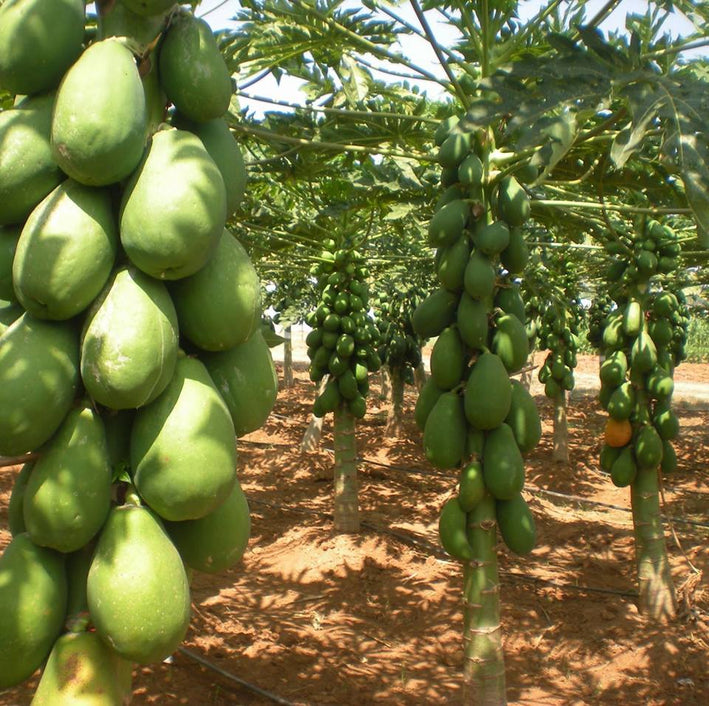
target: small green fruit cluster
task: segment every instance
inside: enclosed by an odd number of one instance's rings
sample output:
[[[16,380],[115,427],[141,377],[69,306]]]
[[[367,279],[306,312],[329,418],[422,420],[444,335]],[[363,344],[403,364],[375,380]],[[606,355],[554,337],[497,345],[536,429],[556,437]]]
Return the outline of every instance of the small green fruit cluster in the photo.
[[[327,374],[329,378],[324,389],[315,400],[312,413],[319,418],[343,405],[357,418],[362,418],[366,411],[366,397],[369,388],[368,375],[381,367],[381,361],[377,352],[379,332],[369,313],[368,291],[366,281],[369,274],[364,264],[364,256],[356,250],[346,247],[337,247],[335,240],[329,239],[324,244],[320,262],[312,268],[311,274],[317,278],[317,288],[320,294],[320,302],[316,310],[306,317],[306,323],[313,328],[306,337],[307,352],[311,362],[310,379],[319,383]]]
[[[540,347],[549,351],[543,364],[538,373],[538,379],[544,386],[546,396],[552,399],[557,398],[564,391],[571,391],[574,386],[574,370],[577,364],[577,353],[580,343],[578,335],[579,318],[578,309],[571,309],[559,302],[547,307],[542,314],[539,332]]]
[[[422,362],[421,349],[423,342],[414,330],[411,321],[416,304],[416,300],[410,293],[396,290],[388,293],[383,292],[379,294],[373,303],[375,309],[378,313],[377,324],[379,330],[380,342],[378,354],[383,364],[391,368],[405,368],[405,379],[412,382],[412,369],[416,368]]]

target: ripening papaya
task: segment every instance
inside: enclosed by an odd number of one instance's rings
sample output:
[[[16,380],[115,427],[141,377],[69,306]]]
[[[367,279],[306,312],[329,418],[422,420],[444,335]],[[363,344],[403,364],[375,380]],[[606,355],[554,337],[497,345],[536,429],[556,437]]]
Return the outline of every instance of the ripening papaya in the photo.
[[[499,356],[509,373],[516,373],[523,368],[529,355],[529,344],[524,324],[515,315],[505,313],[496,319],[491,349]]]
[[[461,461],[465,453],[466,431],[466,422],[463,407],[463,402],[459,395],[453,392],[443,392],[439,397],[427,417],[423,435],[423,445],[425,454],[428,460],[435,466],[443,469],[456,467]]]
[[[487,430],[496,428],[503,422],[510,410],[512,391],[507,371],[498,355],[486,351],[479,356],[473,365],[465,387],[464,400],[465,417],[475,429]]]
[[[80,55],[84,38],[85,8],[83,0],[8,0],[0,6],[0,88],[16,95],[38,94],[56,87],[64,74]]]
[[[177,548],[185,564],[192,569],[207,573],[219,573],[233,566],[242,559],[247,546],[250,534],[250,516],[248,502],[237,480],[225,501],[205,516],[199,519],[165,523],[166,531]]]
[[[45,660],[62,629],[66,613],[67,601],[67,585],[63,555],[53,550],[35,545],[26,533],[21,533],[13,538],[0,557],[0,666],[0,690],[16,685],[28,678]]]
[[[503,178],[500,182],[497,193],[497,208],[499,217],[511,226],[520,226],[529,218],[531,211],[530,201],[525,190],[513,176]]]
[[[91,186],[101,186],[115,183],[129,176],[138,166],[145,148],[147,114],[144,90],[132,52],[119,39],[109,38],[91,44],[65,75],[56,95],[51,130],[51,146],[54,159],[64,172],[78,182]]]
[[[273,409],[278,391],[277,377],[271,353],[260,330],[258,328],[247,341],[229,350],[215,353],[202,353],[200,357],[226,404],[231,415],[237,438],[261,427]]]
[[[536,529],[533,515],[521,493],[517,493],[510,499],[496,501],[496,516],[499,529],[506,546],[517,555],[525,555],[530,553],[536,544]]]
[[[412,325],[415,332],[418,336],[425,339],[437,336],[448,326],[454,323],[459,299],[459,294],[440,288],[435,290],[419,303],[412,316]]]
[[[433,347],[430,358],[431,375],[437,387],[443,390],[451,390],[459,384],[466,366],[466,359],[464,346],[456,326],[449,326],[440,333]]]
[[[36,319],[25,313],[10,326],[0,338],[0,455],[13,456],[35,450],[53,435],[72,406],[78,386],[79,376],[79,338],[73,322],[47,322]]]
[[[31,706],[122,706],[127,698],[132,696],[132,664],[115,653],[95,632],[67,632],[58,638],[52,649],[31,702]]]
[[[229,411],[203,364],[198,360],[180,354],[172,379],[162,394],[137,412],[132,427],[130,441],[130,456],[134,485],[144,500],[161,518],[176,521],[200,518],[215,509],[229,494],[236,479],[236,449],[234,427]]]
[[[85,186],[68,178],[46,196],[30,214],[19,238],[13,265],[13,282],[18,300],[26,310],[38,318],[60,320],[72,318],[86,309],[99,294],[110,276],[118,247],[118,234],[113,212],[111,193],[106,189]]]
[[[178,331],[177,316],[172,301],[164,284],[131,267],[125,267],[116,271],[100,295],[90,308],[84,326],[81,347],[81,376],[87,390],[94,400],[112,409],[138,408],[152,401],[165,389],[174,371],[178,347]]]
[[[225,350],[245,342],[261,323],[261,299],[259,278],[246,251],[236,238],[225,228],[215,252],[202,269],[192,275],[172,282],[169,289],[177,313],[180,334],[202,349],[212,351]]]
[[[35,544],[66,553],[76,551],[86,544],[96,535],[108,515],[111,499],[111,469],[103,422],[88,401],[70,410],[55,435],[41,448],[41,455],[35,462],[24,493],[23,514],[26,530]]]
[[[511,428],[507,424],[503,423],[487,433],[483,450],[483,471],[486,488],[496,500],[510,500],[521,491],[524,485],[524,463]]]
[[[182,559],[156,515],[144,506],[124,505],[113,508],[100,534],[87,579],[87,599],[91,620],[100,638],[125,659],[142,664],[161,661],[175,650],[185,635],[190,619],[190,595],[188,582]]]
[[[50,139],[54,92],[25,99],[12,108],[0,112],[0,192],[0,225],[23,223],[35,206],[66,177],[52,158]]]
[[[489,309],[485,302],[471,297],[467,292],[463,292],[459,302],[456,314],[456,321],[460,337],[465,344],[474,351],[480,351],[487,346],[489,315]]]
[[[197,122],[204,122],[222,117],[228,110],[232,92],[231,77],[212,30],[207,22],[189,12],[183,12],[173,17],[159,49],[158,59],[160,80],[167,96],[177,110],[188,118]]]
[[[504,420],[512,430],[518,447],[522,454],[526,454],[536,446],[541,438],[542,432],[541,422],[536,404],[532,396],[527,389],[519,380],[510,379],[511,389],[511,399],[509,412]]]
[[[120,239],[128,257],[135,266],[157,279],[178,279],[195,273],[204,266],[215,250],[223,233],[226,219],[226,191],[219,169],[197,136],[185,130],[170,128],[156,133],[153,137],[141,165],[130,178],[123,193],[120,216]]]

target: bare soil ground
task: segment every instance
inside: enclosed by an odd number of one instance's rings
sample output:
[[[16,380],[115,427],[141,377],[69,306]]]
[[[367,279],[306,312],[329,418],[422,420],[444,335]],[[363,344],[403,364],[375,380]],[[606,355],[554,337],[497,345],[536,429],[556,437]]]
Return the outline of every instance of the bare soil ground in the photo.
[[[320,450],[311,454],[300,453],[299,444],[310,417],[314,389],[301,365],[293,389],[282,391],[264,428],[239,441],[240,479],[252,508],[252,538],[242,564],[218,576],[193,576],[194,614],[184,648],[167,663],[134,669],[134,704],[269,704],[274,700],[250,691],[214,667],[271,693],[287,704],[368,705],[461,704],[462,627],[460,566],[443,556],[437,546],[437,511],[456,485],[455,475],[434,470],[423,459],[420,433],[412,421],[415,392],[407,388],[405,432],[398,440],[384,434],[386,411],[374,377],[367,418],[358,427],[363,530],[357,535],[334,535],[332,528],[332,426],[326,421]],[[709,704],[709,592],[706,581],[709,565],[709,405],[692,397],[676,402],[683,429],[678,444],[679,469],[664,481],[665,513],[681,520],[666,525],[668,549],[680,605],[677,620],[666,626],[654,626],[638,613],[635,603],[636,584],[628,490],[615,488],[597,466],[605,417],[591,392],[580,386],[569,407],[571,460],[568,465],[551,462],[552,408],[546,397],[536,396],[545,425],[542,441],[528,458],[526,495],[537,518],[538,546],[526,559],[513,556],[500,544],[502,616],[509,702],[517,704]],[[16,468],[0,469],[0,547],[9,541],[5,512]],[[0,695],[0,706],[29,705],[36,678]],[[676,378],[701,387],[709,383],[709,365],[681,365]],[[582,357],[578,373],[592,379],[598,361]],[[584,503],[542,491],[583,497]],[[196,662],[195,655],[210,662],[210,668]]]

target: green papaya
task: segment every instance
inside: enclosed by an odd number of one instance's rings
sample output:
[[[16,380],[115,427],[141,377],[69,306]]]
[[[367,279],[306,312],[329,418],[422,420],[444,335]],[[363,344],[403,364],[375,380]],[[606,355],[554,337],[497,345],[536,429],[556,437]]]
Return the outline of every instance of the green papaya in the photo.
[[[629,419],[634,407],[636,398],[635,390],[630,382],[624,382],[611,393],[607,408],[608,414],[613,418],[617,420]]]
[[[456,314],[456,321],[460,337],[465,344],[474,351],[479,351],[487,346],[489,315],[489,310],[485,302],[471,297],[467,292],[463,292],[459,302]]]
[[[14,537],[0,557],[0,671],[0,690],[16,685],[28,678],[46,659],[63,626],[67,604],[67,586],[63,556],[53,550],[35,545],[25,532]]]
[[[50,93],[26,99],[13,108],[0,112],[0,192],[0,225],[23,223],[35,206],[66,177],[53,160],[50,144],[50,136],[54,95]]]
[[[176,3],[171,0],[159,0],[159,4],[163,9],[150,15],[144,14],[142,6],[148,5],[150,0],[121,0],[117,2],[100,3],[97,20],[100,37],[104,39],[110,37],[122,37],[127,39],[136,54],[142,56],[148,54],[152,46],[159,37],[165,26],[165,12]]]
[[[415,406],[414,415],[415,422],[419,429],[423,431],[430,412],[440,396],[445,391],[438,387],[433,379],[429,376],[419,392]]]
[[[263,425],[274,406],[278,390],[278,383],[275,368],[271,354],[261,333],[258,329],[247,341],[227,351],[216,353],[204,353],[200,357],[226,404],[233,420],[236,436],[240,437],[257,429]]]
[[[515,315],[505,313],[497,318],[492,341],[492,350],[499,356],[509,373],[514,373],[520,371],[526,363],[529,353],[529,346],[525,326]]]
[[[450,245],[460,239],[470,216],[470,206],[465,200],[459,199],[447,203],[434,213],[428,227],[428,244],[432,247],[440,247]]]
[[[511,226],[520,226],[529,218],[531,211],[530,201],[525,190],[513,176],[503,178],[500,182],[497,193],[497,208],[499,217]]]
[[[122,3],[131,11],[143,17],[153,17],[157,15],[162,15],[175,5],[175,0],[122,0]]]
[[[353,372],[349,367],[337,379],[337,383],[341,398],[348,401],[356,398],[359,394],[359,388]]]
[[[529,248],[524,237],[521,227],[511,227],[509,231],[509,244],[500,254],[500,260],[502,265],[509,273],[514,275],[521,274],[524,270],[529,260]]]
[[[17,226],[0,226],[0,302],[5,304],[10,303],[16,303],[16,298],[13,287],[12,276],[12,265],[16,249],[18,239],[22,229]]]
[[[366,413],[366,400],[360,393],[353,399],[347,400],[346,404],[349,411],[356,419],[362,419]]]
[[[623,314],[618,310],[616,310],[607,317],[603,331],[602,337],[603,347],[611,351],[622,349],[624,345],[625,339],[623,331]]]
[[[657,366],[648,374],[647,381],[647,391],[653,399],[662,400],[667,400],[672,396],[674,389],[674,381],[672,375],[668,374],[663,368]]]
[[[180,334],[202,349],[212,351],[225,350],[245,342],[261,323],[261,299],[259,279],[247,252],[235,237],[225,228],[214,254],[200,270],[191,276],[176,280],[168,286],[177,313]]]
[[[464,346],[456,326],[449,326],[441,332],[433,346],[430,358],[431,375],[437,387],[443,390],[451,390],[459,384],[466,366],[466,359]]]
[[[453,130],[445,139],[440,146],[438,154],[438,162],[445,168],[456,168],[456,174],[459,166],[466,157],[473,143],[473,139],[474,133],[460,130]]]
[[[670,407],[666,409],[657,410],[653,418],[653,424],[657,430],[660,436],[664,440],[673,440],[678,436],[680,427],[679,420],[676,414]]]
[[[445,551],[452,557],[461,561],[469,561],[473,559],[473,552],[467,538],[466,529],[466,514],[459,504],[457,498],[453,497],[446,501],[442,507],[440,512],[438,528],[440,542]]]
[[[250,532],[250,514],[247,500],[237,480],[225,501],[208,514],[199,519],[165,523],[166,531],[177,548],[185,564],[193,570],[209,573],[217,573],[227,570],[239,562],[243,556],[248,543]]]
[[[496,500],[496,516],[499,529],[506,546],[513,552],[519,555],[527,555],[532,551],[536,543],[536,530],[534,517],[527,503],[520,492],[508,500]]]
[[[459,182],[467,186],[478,186],[482,184],[484,169],[483,164],[479,157],[475,154],[471,153],[458,165],[458,178]]]
[[[655,468],[659,466],[662,460],[663,446],[663,441],[660,435],[652,424],[645,424],[636,432],[634,446],[635,458],[638,466],[645,468]]]
[[[668,346],[672,341],[674,332],[671,322],[666,319],[659,319],[652,322],[649,326],[648,330],[652,339],[656,346]]]
[[[35,450],[53,435],[70,409],[77,391],[79,376],[79,337],[74,325],[68,322],[46,322],[36,319],[26,313],[9,326],[0,339],[0,455],[13,456]]]
[[[477,249],[489,257],[494,257],[500,254],[509,245],[510,233],[508,226],[504,221],[500,220],[480,226],[473,231],[473,241]]]
[[[47,195],[31,213],[20,235],[13,264],[13,280],[18,300],[29,313],[38,318],[60,320],[72,318],[86,309],[99,294],[110,276],[114,263],[118,246],[118,234],[114,218],[111,195],[108,190],[85,186],[69,178]]]
[[[123,194],[120,213],[120,234],[121,242],[129,258],[138,268],[158,279],[178,279],[193,274],[203,267],[215,250],[223,233],[226,220],[226,194],[224,182],[217,166],[198,137],[188,131],[171,128],[157,132],[152,139],[142,163],[129,180]]]
[[[615,447],[607,444],[603,444],[600,454],[599,460],[601,469],[608,473],[610,473],[613,464],[620,454],[622,447]]]
[[[56,95],[51,130],[51,144],[53,157],[63,171],[78,182],[91,186],[101,186],[115,183],[129,176],[138,166],[144,151],[147,125],[147,114],[144,90],[133,54],[120,40],[110,38],[91,44],[64,76]]]
[[[85,9],[83,0],[6,0],[0,7],[0,88],[16,95],[38,94],[56,87],[64,74],[80,55],[84,38]]]
[[[486,435],[483,451],[483,471],[486,488],[496,500],[510,500],[521,491],[524,485],[524,463],[511,428],[503,422],[501,425],[490,431]]]
[[[423,446],[426,457],[434,466],[444,469],[456,467],[461,461],[465,453],[466,431],[466,424],[462,399],[454,392],[443,392],[435,403],[428,416],[425,425],[423,435]]]
[[[232,134],[226,121],[222,118],[199,123],[192,121],[178,114],[173,117],[172,122],[176,127],[188,130],[198,136],[219,169],[225,185],[226,193],[227,219],[231,218],[237,210],[244,196],[247,182],[247,172],[245,163],[238,143]]]
[[[537,445],[541,438],[542,432],[541,422],[536,404],[533,397],[527,389],[519,380],[510,379],[511,389],[511,396],[510,409],[504,421],[512,430],[518,447],[521,453],[525,454],[532,450]]]
[[[469,423],[477,429],[488,430],[498,427],[507,416],[510,410],[512,391],[508,374],[501,359],[497,355],[486,351],[479,356],[473,365],[465,387],[464,400],[465,415]]]
[[[477,460],[481,459],[485,440],[485,431],[469,425],[468,428],[466,438],[466,447],[465,454],[466,458]]]
[[[437,267],[437,273],[439,281],[444,288],[453,292],[458,292],[463,289],[464,273],[469,258],[470,250],[470,245],[467,235],[465,233],[449,246],[443,248]]]
[[[519,319],[521,323],[525,324],[527,319],[526,315],[525,304],[521,294],[519,285],[512,283],[507,286],[501,286],[497,292],[494,301],[494,305],[499,308],[505,313],[514,315]]]
[[[648,332],[642,331],[635,340],[631,348],[631,367],[643,373],[650,372],[657,363],[657,351],[654,343]]]
[[[138,408],[154,400],[167,386],[174,371],[178,347],[178,331],[177,316],[172,301],[164,284],[149,277],[134,267],[120,268],[111,278],[100,295],[90,308],[83,329],[81,348],[81,374],[85,387],[94,400],[112,409]]]
[[[183,12],[173,17],[160,47],[158,56],[160,80],[168,98],[179,112],[195,122],[204,122],[222,117],[228,110],[232,92],[231,77],[212,30],[207,22],[189,12]]]
[[[460,295],[442,288],[435,290],[419,303],[412,316],[412,325],[415,332],[419,337],[424,339],[436,337],[448,326],[454,322]]]
[[[18,535],[26,531],[24,520],[23,510],[24,496],[31,471],[34,463],[30,461],[22,466],[20,470],[15,477],[8,505],[8,528],[13,537]]]
[[[620,452],[611,467],[610,474],[613,484],[619,487],[627,487],[633,482],[637,474],[637,468],[633,453],[633,447],[629,445],[620,450]]]
[[[175,650],[184,637],[190,620],[190,595],[188,581],[182,560],[159,520],[148,508],[132,505],[124,505],[113,508],[100,534],[87,579],[87,599],[91,621],[102,640],[125,659],[142,664],[161,661]]]
[[[625,335],[631,337],[635,337],[639,335],[643,325],[643,311],[640,302],[636,300],[630,300],[626,305],[623,315],[623,330]]]
[[[479,460],[472,460],[462,467],[459,479],[459,488],[457,498],[459,505],[464,512],[470,512],[478,503],[482,501],[486,491],[483,475],[482,464]]]
[[[482,300],[486,300],[493,297],[496,273],[493,265],[489,258],[476,249],[472,251],[464,272],[464,287],[469,296],[475,299]]]
[[[7,301],[0,299],[0,337],[9,327],[13,323],[24,313],[24,309],[17,303],[13,301]]]
[[[662,473],[673,473],[677,468],[677,456],[673,444],[668,440],[663,440],[663,448],[661,466]]]
[[[449,116],[440,122],[434,133],[434,143],[440,147],[448,136],[456,126],[460,120],[458,116]]]
[[[236,479],[236,449],[234,427],[229,411],[203,364],[198,360],[180,354],[172,379],[163,393],[136,413],[130,437],[130,456],[134,484],[144,501],[162,518],[173,521],[197,519],[212,511],[228,496]]]
[[[30,706],[122,706],[127,698],[132,696],[131,681],[131,664],[118,655],[93,632],[68,632],[59,637],[52,648]]]
[[[24,494],[23,509],[25,527],[33,542],[65,553],[74,552],[86,544],[98,533],[108,514],[111,500],[111,470],[103,422],[88,402],[70,410],[56,433],[41,449],[41,456],[36,460]]]
[[[625,380],[627,372],[627,359],[624,351],[614,351],[604,360],[600,367],[599,376],[602,384],[611,388],[615,388],[621,385]]]

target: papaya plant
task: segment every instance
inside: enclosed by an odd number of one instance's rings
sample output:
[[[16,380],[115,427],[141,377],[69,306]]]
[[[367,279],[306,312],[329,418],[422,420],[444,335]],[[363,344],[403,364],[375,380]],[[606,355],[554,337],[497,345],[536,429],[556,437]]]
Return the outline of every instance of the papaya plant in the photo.
[[[3,294],[12,293],[15,316],[0,337],[0,452],[23,464],[13,485],[8,514],[12,538],[0,559],[0,689],[13,687],[44,665],[33,703],[72,704],[88,698],[120,703],[130,698],[132,665],[159,662],[175,651],[187,632],[191,610],[189,573],[217,573],[240,562],[251,532],[249,508],[237,476],[236,438],[261,426],[276,400],[275,369],[261,330],[260,280],[244,247],[225,226],[242,200],[247,178],[243,158],[225,120],[232,93],[231,77],[210,27],[187,9],[166,1],[97,3],[99,16],[86,18],[84,0],[20,0],[0,5],[0,86],[9,93],[25,95],[0,113],[3,144],[15,145],[0,158],[0,184],[18,194],[8,209],[3,192]]]

